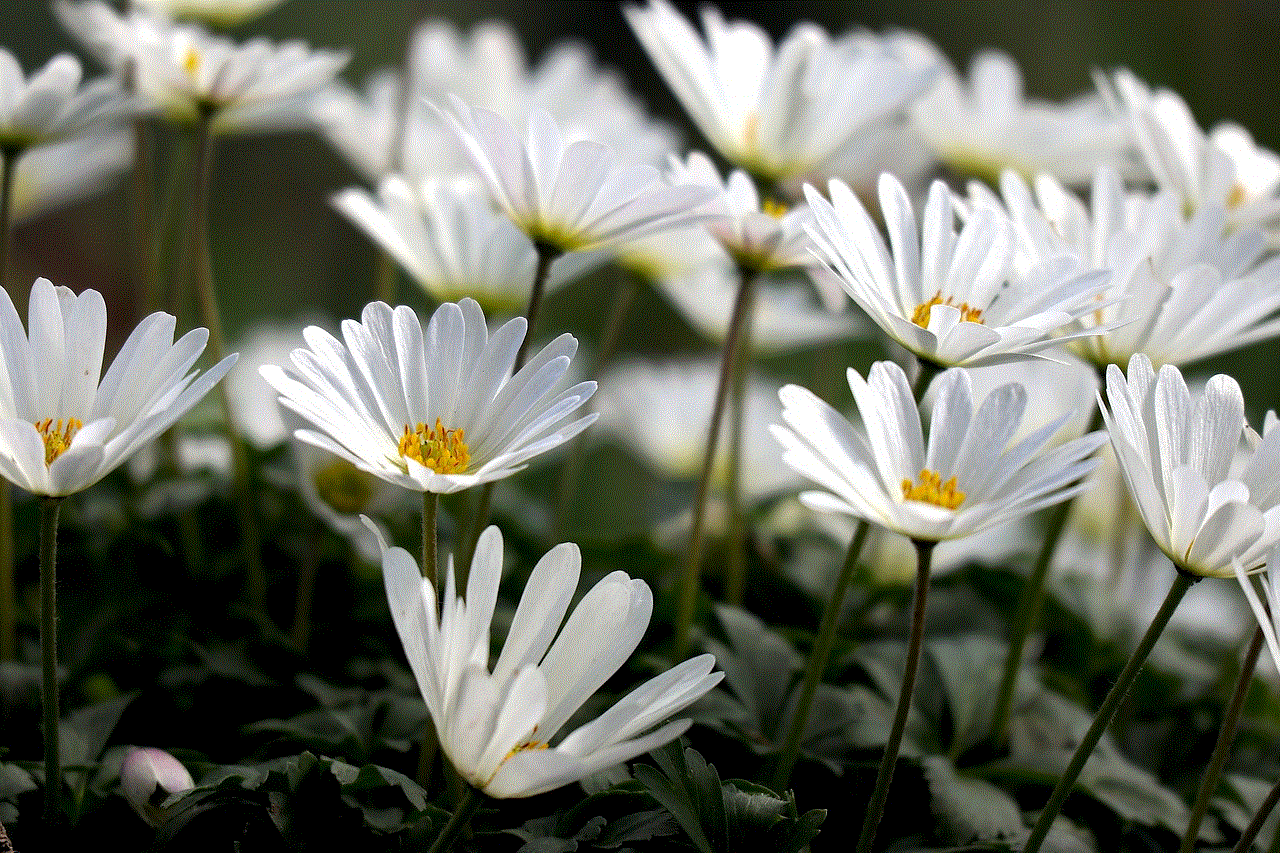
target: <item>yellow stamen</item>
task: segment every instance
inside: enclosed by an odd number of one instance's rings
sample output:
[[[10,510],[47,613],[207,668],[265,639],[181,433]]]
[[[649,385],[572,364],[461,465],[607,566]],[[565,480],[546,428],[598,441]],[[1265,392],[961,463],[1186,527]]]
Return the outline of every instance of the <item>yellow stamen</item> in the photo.
[[[465,442],[463,429],[446,429],[438,417],[434,429],[420,422],[413,428],[406,424],[398,447],[400,456],[414,459],[426,467],[439,474],[453,474],[465,472],[470,462],[469,448]]]
[[[928,328],[931,310],[934,305],[944,304],[958,308],[961,314],[962,321],[967,322],[982,323],[983,309],[975,308],[963,302],[955,306],[951,298],[943,299],[939,291],[928,301],[917,306],[913,313],[911,320],[916,325],[922,328]]]
[[[200,63],[200,55],[194,47],[188,47],[182,62],[182,66],[185,72],[190,76],[194,78],[197,74]]]
[[[47,466],[68,449],[75,435],[83,426],[83,422],[76,418],[67,419],[64,426],[64,421],[60,418],[56,420],[49,418],[34,424],[43,439],[45,450],[45,460]]]
[[[784,202],[771,198],[767,198],[761,204],[761,208],[762,212],[776,219],[782,219],[789,211],[789,206]]]
[[[965,493],[957,490],[957,479],[953,476],[943,483],[938,472],[922,468],[916,484],[908,479],[902,479],[902,488],[904,500],[908,500],[929,503],[951,510],[957,509],[965,499]]]
[[[1243,185],[1236,183],[1233,187],[1226,201],[1227,208],[1236,208],[1246,201],[1248,192]]]
[[[528,741],[524,743],[512,748],[509,752],[503,759],[504,762],[519,753],[525,751],[532,751],[545,750],[549,748],[549,744],[545,742],[532,741]]]
[[[345,459],[335,459],[315,471],[314,480],[317,492],[321,499],[340,514],[353,515],[366,511],[373,497],[374,489],[372,476],[360,470]]]

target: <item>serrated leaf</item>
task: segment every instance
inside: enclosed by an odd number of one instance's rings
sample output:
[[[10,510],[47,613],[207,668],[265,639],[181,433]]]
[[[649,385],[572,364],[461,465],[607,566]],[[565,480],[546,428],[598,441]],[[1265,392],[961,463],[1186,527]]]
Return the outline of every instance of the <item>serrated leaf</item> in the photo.
[[[672,816],[668,811],[659,809],[645,811],[624,815],[608,823],[601,835],[594,843],[595,847],[603,849],[616,849],[625,844],[642,841],[646,841],[675,834],[680,828]]]
[[[928,756],[922,762],[923,772],[930,791],[930,807],[939,824],[939,835],[942,840],[956,844],[964,844],[976,841],[1016,842],[1025,839],[1028,831],[1016,801],[1002,790],[980,779],[957,773],[951,762],[940,756]]]

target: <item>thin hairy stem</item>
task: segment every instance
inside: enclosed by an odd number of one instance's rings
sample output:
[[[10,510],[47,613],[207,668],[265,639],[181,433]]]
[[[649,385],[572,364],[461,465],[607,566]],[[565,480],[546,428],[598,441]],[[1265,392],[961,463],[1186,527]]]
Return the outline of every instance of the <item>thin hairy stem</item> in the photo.
[[[482,802],[482,795],[473,787],[467,786],[463,799],[458,805],[448,821],[429,849],[429,853],[446,853],[453,848],[462,833],[469,825],[472,818]]]
[[[56,582],[57,529],[62,497],[43,497],[41,501],[39,557],[40,587],[40,643],[42,663],[42,708],[45,782],[43,815],[46,827],[51,829],[61,823],[61,793],[62,779],[59,756],[59,697],[57,639]]]
[[[439,504],[439,495],[433,492],[423,491],[422,531],[422,571],[423,577],[430,581],[439,598],[439,586],[437,564],[438,545],[437,540],[437,520]]]

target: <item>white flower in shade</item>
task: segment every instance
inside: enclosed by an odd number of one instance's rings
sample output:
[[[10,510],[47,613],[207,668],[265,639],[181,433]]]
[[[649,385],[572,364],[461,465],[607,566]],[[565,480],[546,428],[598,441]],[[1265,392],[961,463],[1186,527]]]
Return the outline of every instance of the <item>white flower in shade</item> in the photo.
[[[313,50],[299,40],[277,44],[258,37],[241,45],[213,35],[195,25],[179,24],[137,9],[122,17],[99,0],[75,3],[59,0],[54,7],[63,25],[107,66],[128,76],[138,94],[172,121],[189,124],[208,114],[213,133],[251,132],[304,126],[309,123],[309,100],[347,63],[347,53]]]
[[[129,0],[132,6],[171,18],[201,21],[217,27],[228,28],[238,25],[259,16],[281,4],[284,0]]]
[[[11,212],[14,221],[21,221],[67,205],[105,190],[134,160],[134,137],[130,131],[118,131],[71,138],[29,149],[17,162],[12,191]]]
[[[706,154],[692,151],[684,162],[673,156],[669,162],[669,177],[674,185],[708,187],[714,194],[706,207],[709,218],[704,225],[739,265],[755,270],[768,270],[813,263],[809,239],[804,229],[811,218],[807,207],[803,205],[793,208],[773,200],[761,199],[753,179],[741,170],[735,170],[724,180]]]
[[[494,211],[481,190],[461,183],[428,180],[415,187],[400,176],[389,176],[379,184],[376,197],[359,188],[348,188],[335,196],[332,204],[402,265],[414,281],[439,303],[471,296],[489,313],[509,315],[520,313],[526,304],[537,261],[532,241],[506,217]],[[605,259],[597,254],[577,252],[555,259],[546,285],[549,291],[575,278]]]
[[[658,473],[672,479],[695,480],[700,471],[719,372],[719,359],[661,363],[633,362],[612,367],[602,381],[602,388],[595,405],[601,416],[601,428],[620,439]],[[776,445],[767,426],[779,418],[778,384],[754,375],[745,386],[741,475],[742,493],[754,502],[795,488],[801,480],[781,460]],[[727,422],[718,443],[719,452],[713,466],[713,480],[720,486],[727,481],[729,458]]]
[[[1251,435],[1257,445],[1240,461],[1236,454],[1247,432],[1242,395],[1235,379],[1219,374],[1208,381],[1203,394],[1193,399],[1177,367],[1165,364],[1156,375],[1149,359],[1139,353],[1129,361],[1127,377],[1116,364],[1107,367],[1107,407],[1102,408],[1121,473],[1145,524],[1155,542],[1179,569],[1200,576],[1231,577],[1233,559],[1250,571],[1258,569],[1266,552],[1280,540],[1280,435],[1270,417],[1263,436]]]
[[[767,34],[749,21],[726,22],[713,7],[704,8],[702,18],[705,40],[666,0],[651,0],[647,6],[624,6],[623,13],[653,62],[701,132],[716,150],[736,165],[768,180],[779,181],[805,173],[834,154],[857,132],[896,113],[927,87],[933,72],[905,62],[877,43],[835,46],[824,31],[810,24],[799,25],[775,48]]]
[[[501,653],[490,670],[490,630],[501,577],[502,535],[491,526],[479,537],[464,600],[456,596],[453,566],[447,569],[443,602],[410,555],[400,548],[383,549],[383,575],[393,620],[446,756],[466,782],[495,798],[526,797],[549,791],[644,753],[672,740],[689,728],[689,720],[676,720],[649,731],[702,696],[723,678],[721,673],[711,673],[715,658],[708,654],[692,658],[633,690],[598,717],[559,738],[563,725],[632,654],[646,631],[652,611],[652,596],[647,584],[616,570],[588,591],[561,627],[578,582],[582,557],[574,544],[553,547],[534,567],[517,608]]]
[[[376,564],[380,559],[379,533],[375,533],[368,515],[382,515],[409,508],[405,499],[409,493],[364,470],[358,468],[348,460],[299,440],[292,440],[290,444],[295,469],[298,492],[307,508],[334,532],[348,541],[353,549],[362,558]]]
[[[820,304],[813,286],[798,276],[777,280],[772,275],[756,283],[748,342],[754,352],[772,354],[808,348],[858,337],[867,331],[867,325],[858,314],[848,311],[834,311]],[[710,340],[722,343],[726,338],[740,277],[728,264],[712,262],[697,270],[660,281],[661,291],[691,324]]]
[[[1078,271],[1078,263],[1069,257],[1053,258],[1021,270],[1016,267],[1016,231],[1004,213],[984,207],[973,212],[956,233],[956,200],[940,181],[932,186],[919,226],[905,190],[893,176],[881,176],[879,200],[889,235],[889,247],[859,199],[839,180],[830,183],[831,202],[811,187],[805,189],[815,220],[807,229],[815,244],[815,254],[826,266],[814,269],[815,279],[838,283],[883,331],[920,359],[942,367],[991,364],[1039,354],[1069,339],[1100,333],[1100,329],[1078,329],[1076,320],[1098,308],[1097,296],[1105,287],[1105,273]]]
[[[82,69],[79,60],[68,54],[59,54],[28,78],[8,49],[0,47],[0,147],[22,150],[129,117],[135,108],[115,80],[100,79],[81,86]]]
[[[605,145],[586,139],[568,141],[549,114],[538,109],[530,115],[524,139],[511,124],[494,112],[472,107],[453,96],[451,113],[442,113],[454,129],[493,202],[526,234],[563,252],[603,248],[660,231],[687,227],[708,218],[703,206],[713,195],[707,187],[667,185],[653,166],[623,163]]]
[[[165,815],[160,807],[170,796],[193,789],[195,785],[193,778],[184,765],[166,751],[155,748],[135,748],[129,750],[122,763],[120,775],[121,791],[128,802],[143,819],[154,826],[163,821]]]
[[[527,327],[524,318],[514,318],[489,335],[482,310],[473,299],[440,305],[424,332],[413,309],[376,302],[365,307],[361,322],[344,320],[341,341],[314,325],[303,332],[308,347],[293,351],[291,372],[268,364],[260,372],[280,395],[280,402],[314,427],[296,432],[300,439],[344,458],[359,468],[405,488],[421,492],[447,493],[510,476],[535,456],[561,445],[595,420],[595,414],[564,423],[596,390],[594,381],[562,387],[577,341],[569,334],[561,335],[535,355],[513,376],[509,375]]]
[[[31,291],[27,334],[7,292],[0,300],[0,350],[5,370],[0,380],[0,476],[36,495],[65,496],[86,489],[116,468],[144,444],[165,430],[196,404],[235,363],[234,353],[202,374],[190,370],[204,350],[209,332],[196,328],[174,343],[175,317],[158,312],[144,319],[131,333],[104,376],[101,372],[106,332],[106,306],[100,294],[90,289],[78,295],[64,287],[55,288],[47,279],[37,279]]]
[[[1131,73],[1122,69],[1109,78],[1098,75],[1098,87],[1117,113],[1128,122],[1142,156],[1158,187],[1176,194],[1189,213],[1209,204],[1227,209],[1232,225],[1256,225],[1275,226],[1280,219],[1280,156],[1255,145],[1247,131],[1231,122],[1218,125],[1206,136],[1183,99],[1174,92],[1164,89],[1153,91]]]
[[[1125,191],[1116,171],[1103,167],[1094,176],[1089,207],[1047,175],[1036,178],[1034,196],[1022,180],[1009,172],[1001,177],[1002,199],[980,184],[970,187],[974,204],[1007,210],[1017,226],[1026,263],[1070,255],[1084,269],[1103,271],[1107,279],[1105,302],[1081,318],[1081,324],[1100,333],[1077,339],[1072,345],[1082,357],[1096,364],[1126,364],[1133,354],[1143,352],[1156,364],[1185,364],[1280,334],[1280,260],[1269,254],[1266,236],[1253,227],[1230,228],[1227,212],[1219,206],[1203,205],[1187,218],[1176,195],[1166,191],[1153,196]]]
[[[1280,637],[1277,632],[1277,626],[1280,622],[1280,573],[1276,569],[1280,554],[1280,550],[1271,552],[1265,562],[1265,567],[1260,573],[1260,584],[1264,595],[1260,598],[1249,573],[1237,558],[1232,560],[1232,569],[1262,632],[1275,666],[1280,669]]]
[[[1099,166],[1107,165],[1135,172],[1127,125],[1110,111],[1095,93],[1060,104],[1025,98],[1020,71],[1012,58],[999,51],[983,51],[972,58],[967,85],[939,54],[938,61],[947,67],[928,94],[916,101],[911,108],[912,123],[945,163],[959,174],[974,175],[993,181],[1008,168],[1028,178],[1045,172],[1068,184],[1086,184]]]
[[[916,540],[937,541],[963,537],[1074,496],[1083,489],[1082,480],[1096,465],[1093,454],[1106,438],[1098,432],[1045,449],[1071,415],[1063,415],[1020,440],[1013,440],[1026,407],[1026,390],[1015,382],[995,390],[974,412],[970,379],[964,370],[949,370],[939,378],[927,442],[923,434],[920,415],[903,370],[891,362],[876,362],[866,382],[851,368],[847,376],[861,415],[862,427],[854,425],[806,389],[790,384],[780,391],[785,425],[772,428],[785,450],[783,461],[828,491],[802,493],[801,500],[814,509],[852,515]]]

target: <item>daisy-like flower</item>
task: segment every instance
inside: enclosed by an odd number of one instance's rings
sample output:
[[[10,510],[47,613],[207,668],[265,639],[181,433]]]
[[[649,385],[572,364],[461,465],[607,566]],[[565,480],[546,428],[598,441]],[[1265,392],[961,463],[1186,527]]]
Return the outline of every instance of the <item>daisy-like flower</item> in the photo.
[[[383,575],[394,623],[447,757],[466,782],[494,798],[526,797],[549,791],[644,753],[676,738],[691,725],[687,718],[652,727],[691,704],[721,680],[723,673],[711,673],[715,660],[709,653],[689,660],[634,689],[603,714],[560,738],[557,734],[567,721],[635,650],[647,628],[653,606],[649,586],[616,570],[589,590],[560,627],[579,579],[581,559],[577,546],[565,543],[552,549],[535,565],[517,608],[501,654],[490,670],[490,632],[501,576],[503,545],[499,529],[490,526],[478,540],[464,600],[456,596],[452,564],[447,571],[443,602],[406,550],[383,547]]]
[[[428,180],[415,187],[401,176],[391,176],[380,182],[376,197],[359,188],[348,188],[335,196],[332,204],[401,264],[415,282],[440,303],[471,296],[490,314],[513,315],[524,310],[537,259],[533,242],[504,216],[495,212],[480,189],[461,183]],[[604,260],[599,254],[577,252],[558,258],[552,266],[546,288],[551,291]]]
[[[726,181],[707,156],[700,152],[691,152],[684,162],[673,156],[669,162],[669,174],[673,184],[706,187],[715,192],[706,208],[710,217],[705,226],[740,266],[760,271],[810,264],[814,261],[809,251],[810,241],[804,229],[811,218],[807,206],[792,207],[775,201],[761,198],[752,178],[740,169],[732,171]]]
[[[559,446],[595,421],[595,414],[562,423],[594,393],[597,384],[589,381],[562,388],[577,343],[571,334],[560,335],[513,375],[509,375],[527,328],[523,317],[510,320],[490,336],[479,303],[465,299],[439,306],[424,332],[413,309],[376,302],[365,307],[361,322],[343,321],[341,341],[314,325],[303,332],[308,347],[293,351],[291,372],[269,364],[260,372],[280,395],[280,402],[313,426],[295,433],[302,440],[326,450],[383,479],[417,492],[449,493],[510,476],[535,456]]]
[[[1273,551],[1266,561],[1266,567],[1261,572],[1261,585],[1264,595],[1260,598],[1249,573],[1237,558],[1232,560],[1232,569],[1244,593],[1246,599],[1262,631],[1274,665],[1280,669],[1280,638],[1277,631],[1277,626],[1280,622],[1280,572],[1276,571],[1277,562],[1280,558],[1280,551]]]
[[[144,319],[131,333],[104,376],[101,371],[106,331],[106,306],[100,294],[90,289],[76,296],[69,288],[55,287],[46,279],[37,279],[30,293],[28,335],[7,293],[0,300],[0,351],[5,369],[0,386],[0,476],[36,495],[60,497],[82,491],[100,480],[193,407],[228,371],[237,358],[232,354],[202,374],[190,370],[203,351],[208,338],[207,329],[195,329],[174,343],[175,317],[158,312]]]
[[[8,49],[0,47],[0,148],[22,150],[84,131],[89,127],[123,119],[133,112],[133,104],[114,80],[100,79],[81,86],[82,69],[79,60],[68,54],[59,54],[28,78]]]
[[[501,116],[451,97],[452,112],[442,113],[458,135],[493,202],[529,237],[565,253],[601,248],[665,230],[687,227],[708,218],[704,206],[714,193],[704,186],[668,186],[654,167],[620,162],[605,145],[585,139],[569,142],[548,113],[537,109],[530,116],[524,138]]]
[[[814,242],[816,255],[826,265],[812,270],[815,278],[840,285],[883,331],[923,361],[941,367],[992,364],[1040,354],[1064,341],[1100,333],[1102,329],[1079,329],[1076,321],[1098,308],[1097,296],[1105,287],[1105,274],[1097,271],[1080,272],[1076,261],[1069,257],[1052,258],[1020,270],[1015,265],[1017,248],[1015,227],[1003,213],[987,208],[976,210],[956,233],[956,202],[943,183],[934,182],[919,224],[903,186],[887,173],[880,180],[879,199],[891,243],[887,248],[878,228],[855,194],[839,180],[830,182],[831,202],[811,187],[805,189],[815,220],[807,229]]]
[[[665,0],[650,0],[649,5],[623,7],[627,20],[657,68],[709,143],[730,161],[759,177],[778,182],[806,173],[838,151],[855,133],[896,113],[927,88],[934,71],[905,62],[878,44],[849,44],[838,50],[824,31],[808,23],[798,26],[775,48],[767,34],[749,21],[726,22],[715,8],[706,7],[702,14],[705,39]]]
[[[1059,104],[1025,98],[1020,71],[1012,58],[998,51],[984,51],[973,57],[967,85],[939,54],[938,60],[946,69],[929,93],[911,105],[912,123],[944,162],[956,172],[995,181],[1004,170],[1011,169],[1028,178],[1045,172],[1068,184],[1086,184],[1099,166],[1108,165],[1134,172],[1127,126],[1094,94]]]
[[[855,426],[805,388],[789,384],[780,391],[785,426],[774,425],[773,433],[785,449],[784,462],[828,491],[802,493],[801,500],[814,509],[851,515],[919,541],[939,541],[963,537],[1074,496],[1083,489],[1083,479],[1097,463],[1091,456],[1107,439],[1096,432],[1044,450],[1072,415],[1064,415],[1014,442],[1026,405],[1026,390],[1015,382],[995,390],[974,411],[971,380],[964,370],[949,370],[934,384],[937,390],[927,442],[922,430],[921,418],[903,370],[892,362],[876,362],[866,381],[853,369],[847,376],[861,415],[862,426]]]
[[[974,205],[1006,209],[1018,227],[1024,263],[1063,256],[1075,257],[1082,269],[1101,271],[1106,275],[1106,300],[1080,319],[1083,326],[1101,333],[1076,339],[1072,345],[1081,356],[1097,365],[1126,364],[1133,354],[1143,352],[1157,365],[1168,363],[1182,365],[1280,334],[1280,261],[1268,254],[1267,237],[1255,227],[1229,228],[1229,213],[1221,206],[1203,205],[1187,218],[1177,195],[1165,190],[1154,196],[1126,192],[1116,171],[1104,167],[1094,175],[1089,208],[1049,176],[1037,177],[1033,192],[1012,172],[1001,176],[1002,199],[981,184],[970,187]]]
[[[1178,368],[1165,364],[1156,375],[1149,359],[1139,353],[1129,361],[1127,377],[1116,364],[1107,367],[1107,406],[1102,409],[1123,478],[1149,532],[1162,551],[1181,571],[1200,576],[1231,577],[1233,559],[1250,572],[1262,566],[1265,553],[1280,541],[1280,431],[1269,417],[1263,435],[1247,434],[1242,395],[1235,379],[1221,374],[1209,379],[1203,394],[1193,399]],[[1243,438],[1253,440],[1252,452],[1233,464]]]
[[[122,17],[99,0],[74,3],[62,0],[54,8],[65,27],[107,66],[119,73],[128,74],[137,93],[175,123],[192,123],[208,115],[213,133],[251,132],[302,126],[309,122],[309,99],[345,65],[349,57],[343,52],[314,51],[298,40],[277,45],[258,37],[241,45],[213,35],[195,25],[178,24],[137,9]]]

